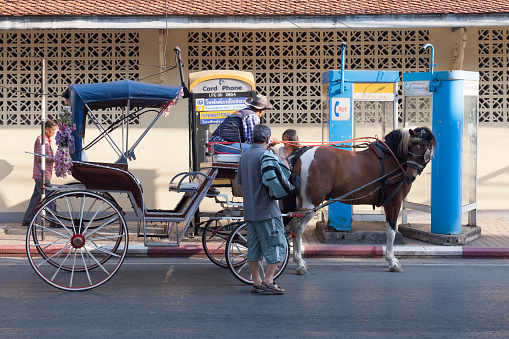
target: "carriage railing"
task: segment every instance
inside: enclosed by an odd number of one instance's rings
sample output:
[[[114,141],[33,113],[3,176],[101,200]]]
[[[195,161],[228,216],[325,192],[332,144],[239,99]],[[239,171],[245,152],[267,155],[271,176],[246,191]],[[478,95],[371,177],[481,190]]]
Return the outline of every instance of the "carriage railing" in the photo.
[[[144,107],[138,107],[134,112],[126,114],[123,112],[121,117],[116,120],[110,124],[108,128],[105,129],[105,132],[102,132],[85,146],[82,147],[82,149],[75,151],[78,152],[83,150],[85,151],[89,149],[102,139],[106,137],[106,134],[112,132],[121,126],[127,130],[122,130],[122,134],[126,133],[126,143],[128,138],[129,119],[134,118],[138,118],[142,115],[151,112],[159,113],[159,109],[152,108],[150,109],[147,107],[152,107],[152,104],[148,104]],[[127,123],[127,127],[122,126]],[[123,144],[122,149],[125,148]]]

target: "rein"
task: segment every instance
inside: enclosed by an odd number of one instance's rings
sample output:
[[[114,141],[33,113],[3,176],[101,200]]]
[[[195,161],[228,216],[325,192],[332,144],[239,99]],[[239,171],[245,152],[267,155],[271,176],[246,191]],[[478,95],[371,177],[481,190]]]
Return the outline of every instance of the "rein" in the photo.
[[[314,142],[287,141],[279,141],[280,143],[287,144],[294,146],[299,146],[306,145],[307,147],[324,146],[328,146],[342,148],[368,148],[372,141],[380,142],[381,144],[385,146],[388,151],[392,156],[396,162],[403,173],[407,173],[395,154],[392,151],[385,142],[375,137],[360,137],[358,138],[350,139],[337,142],[320,142],[322,143]],[[345,143],[349,143],[352,142],[362,142],[357,145],[344,145]]]

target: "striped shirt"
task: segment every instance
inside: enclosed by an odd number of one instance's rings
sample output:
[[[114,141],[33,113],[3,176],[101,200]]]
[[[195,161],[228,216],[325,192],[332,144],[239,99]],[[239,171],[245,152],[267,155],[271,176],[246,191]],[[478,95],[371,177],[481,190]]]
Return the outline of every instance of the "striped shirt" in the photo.
[[[254,143],[252,141],[253,131],[254,127],[258,124],[260,123],[260,119],[257,114],[251,114],[246,116],[243,120],[243,127],[245,142],[250,144]]]
[[[249,114],[243,118],[243,134],[245,141],[245,143],[252,144],[252,140],[253,130],[256,125],[260,123],[260,119],[256,113],[252,114]],[[228,141],[222,138],[218,135],[212,135],[209,139],[208,143],[209,142],[226,142]]]
[[[37,161],[37,156],[34,156],[33,171],[33,177],[31,178],[38,180],[42,180],[42,170],[41,163]],[[53,162],[48,162],[46,158],[45,169],[45,181],[50,181],[52,176],[53,168]],[[51,145],[51,140],[45,135],[45,155],[53,157],[54,155]],[[34,153],[38,154],[42,154],[41,136],[39,135],[36,140],[34,146]]]

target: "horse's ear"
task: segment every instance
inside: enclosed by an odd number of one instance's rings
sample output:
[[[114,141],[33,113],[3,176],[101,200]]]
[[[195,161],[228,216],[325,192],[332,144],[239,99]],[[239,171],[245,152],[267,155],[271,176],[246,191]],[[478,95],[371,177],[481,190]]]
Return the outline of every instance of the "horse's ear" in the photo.
[[[417,133],[413,131],[415,130],[409,129],[409,131],[410,137],[414,137],[416,134]]]

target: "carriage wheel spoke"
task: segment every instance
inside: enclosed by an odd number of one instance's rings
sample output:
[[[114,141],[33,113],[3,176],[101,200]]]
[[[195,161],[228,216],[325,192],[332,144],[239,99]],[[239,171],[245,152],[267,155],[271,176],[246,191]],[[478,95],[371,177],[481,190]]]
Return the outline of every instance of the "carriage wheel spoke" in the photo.
[[[83,231],[84,234],[88,229],[89,227],[95,219],[97,215],[101,209],[104,204],[104,202],[103,200],[101,204],[93,216],[90,220],[89,223],[88,223]],[[94,202],[95,204],[95,201]]]
[[[61,250],[56,253],[52,256],[47,258],[40,263],[39,262],[38,267],[47,262],[51,259],[58,255],[59,258],[60,256],[60,254],[64,252],[64,251],[72,246],[68,245]],[[62,266],[65,261],[65,258],[61,265]],[[69,254],[71,252],[70,250]]]
[[[111,251],[104,249],[104,247],[102,246],[97,245],[94,241],[90,241],[90,242],[94,247],[97,250],[101,251],[101,252],[112,256],[119,257],[121,256]]]
[[[97,264],[108,276],[110,274],[104,267],[95,257],[95,255],[94,257],[90,251],[88,251],[84,246],[83,248],[86,252]]]
[[[61,264],[57,269],[53,275],[51,279],[51,281],[54,281],[54,279],[67,259],[71,253],[71,251],[69,251],[67,255],[64,259]]]
[[[82,258],[83,262],[86,272],[87,278],[89,282],[90,285],[92,285],[92,283],[89,272],[87,263],[86,262],[84,257],[83,252],[84,251],[80,250],[80,254]]]
[[[100,226],[95,229],[91,232],[86,235],[88,237],[99,231],[101,229],[107,226],[113,222],[119,219],[119,216],[117,215],[115,215]]]

